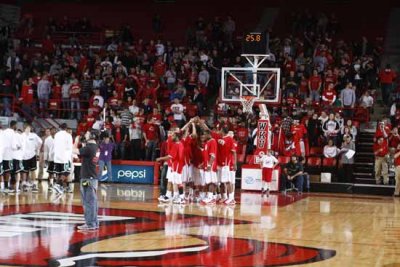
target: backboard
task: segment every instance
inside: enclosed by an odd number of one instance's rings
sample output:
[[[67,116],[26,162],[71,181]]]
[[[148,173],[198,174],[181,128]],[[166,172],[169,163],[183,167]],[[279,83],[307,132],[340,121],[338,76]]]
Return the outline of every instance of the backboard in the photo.
[[[255,103],[260,104],[280,104],[280,68],[268,68],[246,67],[222,67],[221,86],[221,101],[228,103],[241,103],[241,99],[244,97],[255,97]]]

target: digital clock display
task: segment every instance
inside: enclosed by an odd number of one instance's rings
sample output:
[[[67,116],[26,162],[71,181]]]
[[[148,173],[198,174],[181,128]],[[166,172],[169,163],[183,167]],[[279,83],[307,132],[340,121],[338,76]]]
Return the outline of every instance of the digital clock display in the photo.
[[[245,41],[248,42],[260,42],[262,39],[262,35],[260,34],[247,34],[245,37]]]
[[[242,53],[245,54],[254,54],[263,55],[269,53],[267,52],[268,44],[268,38],[266,33],[262,32],[249,32],[251,33],[247,33],[243,36],[242,49]]]

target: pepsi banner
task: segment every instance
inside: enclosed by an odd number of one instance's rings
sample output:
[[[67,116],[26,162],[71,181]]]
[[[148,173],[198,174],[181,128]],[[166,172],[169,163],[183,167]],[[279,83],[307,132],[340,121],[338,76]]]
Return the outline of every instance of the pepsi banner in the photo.
[[[158,165],[153,162],[129,161],[112,161],[112,178],[108,177],[106,170],[103,170],[103,174],[100,181],[105,182],[121,183],[146,184],[158,184]]]

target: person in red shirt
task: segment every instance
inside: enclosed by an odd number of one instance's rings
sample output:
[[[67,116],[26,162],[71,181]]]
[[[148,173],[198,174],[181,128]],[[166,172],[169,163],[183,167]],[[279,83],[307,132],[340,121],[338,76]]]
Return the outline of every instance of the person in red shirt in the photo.
[[[293,140],[295,145],[296,153],[297,156],[301,156],[300,155],[304,157],[306,153],[306,149],[304,140],[305,140],[307,132],[307,130],[304,125],[299,123],[299,119],[295,118],[292,125],[291,126],[291,132],[293,135]]]
[[[150,116],[153,120],[155,124],[159,125],[161,123],[162,119],[162,115],[159,110],[158,108],[153,108],[153,112]]]
[[[80,99],[81,88],[78,81],[76,79],[75,82],[71,85],[70,90],[70,95],[71,111],[71,115],[70,119],[76,119],[80,120],[81,116]],[[75,115],[75,113],[76,114],[76,118]]]
[[[220,162],[221,168],[218,178],[220,182],[224,184],[224,190],[222,198],[222,203],[229,204],[235,204],[234,199],[231,180],[231,172],[230,168],[232,164],[232,158],[233,160],[232,154],[236,152],[234,145],[234,141],[233,137],[229,134],[229,130],[227,127],[223,127],[222,132],[224,135],[218,142],[218,152],[219,150],[218,161]]]
[[[76,133],[79,136],[83,136],[89,129],[87,125],[87,121],[85,119],[81,121],[78,125]]]
[[[184,163],[184,146],[181,141],[181,137],[179,132],[173,132],[171,138],[171,142],[168,149],[168,155],[156,159],[157,162],[168,160],[170,161],[171,170],[170,175],[169,184],[171,181],[173,188],[173,198],[174,198],[173,202],[177,204],[186,203],[183,197],[179,195],[179,187],[182,183],[182,174]],[[168,196],[168,190],[167,192],[167,198]]]
[[[334,74],[333,73],[331,69],[328,69],[325,75],[324,80],[324,87],[327,88],[328,88],[330,84],[333,84],[333,87],[334,89],[337,84],[337,76]]]
[[[383,137],[378,137],[377,142],[374,144],[373,149],[375,156],[375,176],[376,184],[381,184],[381,176],[383,176],[383,181],[386,186],[389,182],[388,171],[388,164],[387,159],[388,161],[389,150],[387,142],[385,141]]]
[[[158,57],[157,61],[154,63],[153,67],[153,71],[156,75],[158,79],[162,78],[164,75],[166,71],[166,65],[163,61],[162,57]]]
[[[309,91],[312,103],[313,102],[319,102],[320,100],[320,93],[322,82],[320,75],[319,75],[317,70],[315,70],[314,69],[313,74],[309,79],[308,83]]]
[[[388,107],[391,103],[391,95],[393,88],[393,82],[397,79],[397,75],[393,69],[392,71],[390,64],[387,64],[385,69],[381,70],[379,74],[379,79],[381,84],[382,96],[383,101]]]
[[[390,135],[389,136],[388,141],[389,149],[394,151],[394,150],[398,149],[397,148],[400,143],[400,136],[398,132],[398,128],[396,127],[395,126],[392,130]]]
[[[208,130],[204,130],[200,138],[203,143],[204,143],[203,154],[204,173],[205,183],[208,188],[208,193],[207,198],[202,200],[202,204],[216,204],[216,195],[215,197],[216,189],[216,185],[218,181],[217,176],[217,141],[211,137],[211,132]]]
[[[306,76],[302,75],[299,84],[299,95],[302,100],[306,99],[308,96],[309,91],[308,84],[308,80],[304,77]]]
[[[42,42],[42,48],[44,53],[48,55],[52,55],[54,53],[55,47],[54,43],[51,39],[50,35],[46,35],[46,37]]]
[[[400,195],[400,143],[396,148],[396,150],[394,156],[395,174],[395,180],[396,182],[394,194],[395,197],[399,197]]]
[[[124,94],[126,86],[126,79],[125,79],[123,74],[121,72],[119,75],[118,73],[118,78],[115,79],[114,84],[115,92],[116,90],[118,99],[122,99],[124,98]]]
[[[115,91],[113,91],[113,94],[110,98],[109,96],[108,103],[110,108],[114,110],[118,109],[118,102],[119,98],[118,97],[118,93]]]
[[[159,128],[155,123],[154,119],[150,117],[149,117],[146,124],[144,124],[143,129],[143,135],[145,142],[145,149],[146,147],[145,154],[145,160],[154,161],[156,158],[156,150],[158,145],[159,139]]]
[[[391,127],[390,127],[386,124],[384,120],[383,120],[381,121],[380,121],[377,127],[375,134],[375,140],[376,140],[381,137],[382,137],[386,140],[389,136],[390,135]]]
[[[32,86],[33,82],[32,78],[27,79],[29,80],[24,80],[22,86],[21,91],[21,95],[19,99],[19,100],[22,104],[22,108],[24,109],[27,114],[29,114],[31,113],[32,103],[33,105],[34,93],[33,88]]]
[[[335,102],[337,97],[336,95],[336,91],[334,88],[334,84],[332,83],[330,83],[327,88],[323,91],[322,99],[323,101],[323,105],[325,105],[332,106]]]

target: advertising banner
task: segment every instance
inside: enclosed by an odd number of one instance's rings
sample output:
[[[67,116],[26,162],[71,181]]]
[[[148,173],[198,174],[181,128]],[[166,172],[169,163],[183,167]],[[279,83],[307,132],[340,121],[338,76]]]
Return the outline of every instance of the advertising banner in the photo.
[[[158,165],[153,162],[127,161],[113,161],[112,166],[112,179],[107,175],[107,171],[103,169],[103,174],[101,180],[103,182],[123,183],[144,184],[154,184],[158,182]]]

